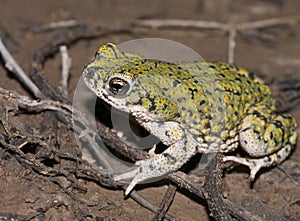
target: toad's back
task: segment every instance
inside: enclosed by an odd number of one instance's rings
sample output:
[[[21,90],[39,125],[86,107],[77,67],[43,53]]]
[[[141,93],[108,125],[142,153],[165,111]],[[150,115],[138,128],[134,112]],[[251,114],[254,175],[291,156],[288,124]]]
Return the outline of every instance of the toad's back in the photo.
[[[184,128],[191,133],[196,140],[207,148],[211,150],[215,148],[220,148],[221,144],[227,143],[223,151],[231,150],[230,145],[237,145],[238,140],[237,136],[244,118],[249,108],[255,104],[262,102],[266,106],[273,110],[274,108],[270,89],[258,78],[244,69],[231,65],[223,63],[209,63],[205,62],[191,63],[185,63],[177,65],[156,61],[135,61],[121,67],[119,72],[130,73],[136,81],[134,85],[138,85],[139,97],[135,102],[129,101],[128,105],[141,105],[151,112],[162,116],[164,120],[176,120]]]

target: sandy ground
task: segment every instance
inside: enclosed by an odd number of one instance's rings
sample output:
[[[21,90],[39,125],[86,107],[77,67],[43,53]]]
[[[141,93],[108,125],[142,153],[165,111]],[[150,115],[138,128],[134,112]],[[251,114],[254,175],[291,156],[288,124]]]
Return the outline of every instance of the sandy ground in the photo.
[[[95,0],[83,1],[67,0],[63,1],[51,0],[36,1],[30,0],[2,0],[0,7],[0,22],[19,44],[19,51],[13,55],[25,71],[29,71],[29,63],[33,53],[54,35],[62,30],[32,34],[26,32],[27,27],[61,20],[74,19],[82,21],[90,25],[100,23],[107,24],[115,22],[126,21],[140,17],[145,17],[167,19],[190,19],[236,23],[275,18],[299,14],[300,8],[300,2],[296,0],[256,0],[252,1],[240,0],[222,0],[152,1],[100,1]],[[70,199],[60,187],[54,183],[46,180],[41,176],[25,168],[0,146],[0,212],[11,213],[23,215],[34,214],[40,208],[44,208],[52,202],[56,200],[63,203],[55,206],[49,206],[49,210],[32,220],[82,220],[82,214],[91,214],[85,220],[151,220],[153,214],[130,199],[124,199],[122,190],[110,190],[102,187],[92,182],[79,180],[80,185],[86,187],[86,192],[77,191],[76,196],[89,205],[86,211]],[[239,36],[235,53],[235,63],[264,76],[268,80],[275,79],[300,78],[300,23],[286,26],[267,29],[258,34],[258,30],[248,31]],[[235,170],[225,174],[226,196],[266,220],[300,220],[300,187],[277,168],[273,168],[260,173],[253,186],[249,185],[248,170]],[[140,30],[136,37],[129,34],[119,34],[101,37],[93,40],[79,41],[68,49],[73,62],[69,87],[69,91],[72,96],[84,65],[92,59],[98,46],[104,43],[111,42],[119,43],[136,38],[149,37],[165,38],[179,42],[195,50],[207,61],[227,61],[228,40],[226,35],[219,31],[208,31],[188,29],[148,29]],[[178,191],[169,211],[177,220],[211,220],[204,201],[191,197],[184,192]],[[60,69],[60,56],[58,55],[45,62],[45,76],[54,86],[58,86]],[[300,154],[300,146],[298,141],[297,148],[288,160],[282,164],[282,168],[295,179],[299,182],[300,166],[299,162]],[[15,90],[21,94],[28,95],[27,91],[2,67],[0,67],[0,86],[9,90]],[[150,201],[158,205],[165,190],[165,186],[142,189],[141,194]],[[18,126],[18,120],[26,119],[31,126],[40,127],[41,122],[34,123],[34,116],[16,118],[14,124]],[[290,111],[300,123],[300,106]],[[74,139],[71,134],[68,139]]]

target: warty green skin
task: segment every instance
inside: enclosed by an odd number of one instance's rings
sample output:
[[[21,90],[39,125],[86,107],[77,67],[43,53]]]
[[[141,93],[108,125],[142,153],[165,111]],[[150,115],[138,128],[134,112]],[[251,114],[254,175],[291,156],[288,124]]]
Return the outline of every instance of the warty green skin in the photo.
[[[149,159],[137,162],[138,167],[124,173],[115,175],[115,180],[126,180],[131,181],[125,193],[129,194],[136,184],[159,177],[162,177],[177,170],[189,160],[195,153],[231,152],[240,146],[249,154],[249,158],[241,158],[233,156],[225,156],[223,160],[237,162],[250,167],[250,178],[254,179],[256,174],[262,167],[266,167],[280,163],[288,157],[296,143],[297,136],[295,119],[289,115],[274,115],[275,108],[270,89],[261,79],[241,68],[224,63],[213,63],[201,62],[174,64],[153,60],[147,60],[137,55],[119,51],[114,44],[108,44],[100,47],[93,61],[84,68],[83,77],[86,84],[100,99],[114,107],[129,114],[142,126],[151,133],[156,136],[168,147],[163,153],[155,155]],[[125,86],[117,93],[113,91],[112,81]]]

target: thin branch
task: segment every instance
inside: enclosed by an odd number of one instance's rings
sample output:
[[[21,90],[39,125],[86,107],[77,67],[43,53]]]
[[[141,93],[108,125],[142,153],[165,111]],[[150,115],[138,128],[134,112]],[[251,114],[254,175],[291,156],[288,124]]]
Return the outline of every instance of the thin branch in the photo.
[[[176,184],[178,188],[183,188],[194,194],[199,197],[203,199],[205,198],[205,191],[202,185],[199,185],[199,182],[197,183],[192,180],[190,175],[184,173],[180,171],[178,171],[174,173],[168,175],[168,180],[169,180],[175,184]]]
[[[15,74],[15,76],[25,87],[29,89],[31,93],[33,93],[35,97],[40,98],[44,98],[43,94],[42,93],[39,89],[30,79],[22,69],[13,58],[9,52],[6,48],[2,41],[2,39],[0,39],[0,52],[5,63],[5,67],[11,72]]]
[[[177,187],[171,184],[169,184],[168,188],[158,209],[155,214],[155,215],[152,220],[153,221],[159,221],[163,220],[166,216],[166,214],[174,199],[177,189]]]
[[[133,22],[133,26],[139,26],[143,27],[156,29],[171,28],[194,29],[198,29],[202,30],[204,29],[215,30],[219,30],[229,32],[228,47],[228,63],[233,63],[234,59],[236,43],[236,35],[237,31],[243,31],[251,29],[269,28],[275,26],[291,24],[295,23],[300,22],[300,15],[292,15],[294,16],[289,16],[277,18],[267,19],[259,21],[255,21],[242,23],[238,24],[229,24],[218,22],[213,21],[193,20],[171,19],[147,19],[137,20]]]
[[[276,167],[285,174],[287,178],[289,178],[295,185],[300,186],[300,183],[290,174],[280,165]]]
[[[229,33],[228,42],[228,63],[232,64],[233,62],[234,64],[234,59],[236,43],[236,38],[237,32],[235,28],[231,28],[233,29],[230,29]]]
[[[18,52],[19,48],[19,45],[12,37],[8,32],[1,24],[0,22],[0,37],[8,49],[11,53],[15,53]]]
[[[295,23],[300,22],[300,15],[292,15],[294,16],[289,16],[276,18],[268,19],[257,21],[247,22],[239,24],[236,25],[236,29],[240,31],[246,30],[253,29],[267,28],[282,25],[292,24]]]
[[[225,204],[224,203],[222,192],[222,187],[223,183],[222,176],[222,171],[219,165],[220,165],[221,159],[222,158],[220,154],[216,154],[211,160],[207,166],[206,169],[204,188],[206,192],[205,197],[212,217],[217,220],[231,221],[232,219]]]
[[[213,21],[193,20],[171,19],[143,19],[134,21],[133,24],[134,26],[138,26],[154,28],[182,28],[187,29],[185,28],[206,29],[213,29],[220,30],[229,31],[233,28],[239,31],[247,30],[252,29],[266,28],[281,25],[291,24],[296,23],[300,21],[300,15],[292,15],[294,16],[289,16],[277,18],[267,19],[258,21],[254,21],[237,24],[229,24],[218,22]]]
[[[228,25],[227,25],[223,23],[212,21],[191,20],[171,19],[143,19],[141,20],[137,20],[133,22],[133,26],[150,27],[155,29],[162,28],[172,28],[176,27],[185,28],[206,29],[219,30],[228,30]]]
[[[45,100],[39,101],[30,99],[29,97],[20,95],[17,93],[16,92],[7,90],[1,87],[0,88],[0,94],[6,95],[11,99],[15,99],[17,102],[19,106],[23,107],[34,108],[35,112],[36,111],[53,110],[58,111],[65,114],[66,115],[70,115],[72,112],[72,106],[55,101],[51,100]]]
[[[62,62],[62,72],[61,85],[63,94],[67,99],[68,95],[68,87],[69,71],[71,67],[72,61],[73,60],[69,57],[67,47],[66,45],[63,45],[59,47],[59,49],[61,54]]]
[[[34,26],[32,27],[27,29],[27,32],[34,33],[34,34],[44,32],[50,31],[62,28],[66,28],[75,27],[83,24],[83,22],[81,21],[76,20],[72,19],[73,20],[67,20],[55,22],[51,22],[51,23]]]
[[[147,209],[153,212],[154,213],[160,209],[161,208],[159,208],[155,206],[139,194],[138,193],[138,192],[134,190],[130,193],[130,197],[142,206]],[[164,217],[165,219],[173,221],[175,220],[175,218],[168,214],[165,214]],[[123,188],[124,190],[126,189],[124,188]]]

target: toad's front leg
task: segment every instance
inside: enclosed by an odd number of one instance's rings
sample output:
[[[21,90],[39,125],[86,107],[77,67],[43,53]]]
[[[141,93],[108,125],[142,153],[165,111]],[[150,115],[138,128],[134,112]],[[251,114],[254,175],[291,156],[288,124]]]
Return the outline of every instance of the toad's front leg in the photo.
[[[151,159],[143,160],[137,162],[138,167],[126,172],[114,176],[114,180],[118,181],[125,180],[131,181],[125,192],[125,196],[129,194],[136,185],[145,181],[150,181],[156,180],[165,176],[177,170],[185,164],[196,152],[196,145],[193,143],[187,142],[187,139],[183,139],[171,145],[167,150],[160,154],[157,154],[153,157]]]

